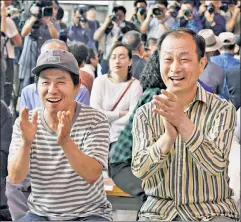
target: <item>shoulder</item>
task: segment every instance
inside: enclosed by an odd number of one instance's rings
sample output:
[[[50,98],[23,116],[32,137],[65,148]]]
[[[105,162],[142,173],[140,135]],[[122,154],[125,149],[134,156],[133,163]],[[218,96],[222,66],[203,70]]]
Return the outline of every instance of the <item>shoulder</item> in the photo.
[[[100,76],[99,76],[96,78],[94,80],[95,83],[101,83],[106,82],[108,77],[107,74],[105,74]]]
[[[208,100],[207,105],[209,109],[210,110],[215,111],[216,115],[220,115],[218,114],[228,112],[235,113],[236,113],[236,110],[233,104],[225,99],[221,98],[216,94],[211,93],[207,92],[206,92]]]
[[[30,94],[35,93],[36,89],[36,84],[34,83],[32,84],[31,84],[23,88],[22,91],[23,94]]]
[[[142,119],[141,120],[146,122],[148,119],[153,117],[154,115],[154,113],[152,111],[153,106],[152,102],[149,102],[143,105],[138,108],[134,117],[134,118],[138,119]]]
[[[82,93],[89,93],[89,92],[86,86],[82,85],[81,86],[79,92]]]
[[[84,117],[89,119],[96,124],[99,122],[108,122],[106,115],[102,112],[96,109],[91,107],[84,104],[81,104],[81,109],[79,115],[80,118],[84,116]]]

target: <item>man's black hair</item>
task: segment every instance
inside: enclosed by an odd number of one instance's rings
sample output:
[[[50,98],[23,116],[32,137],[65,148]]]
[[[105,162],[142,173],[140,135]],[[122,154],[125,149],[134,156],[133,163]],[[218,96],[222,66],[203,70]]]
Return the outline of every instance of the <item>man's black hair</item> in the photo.
[[[153,3],[156,4],[161,4],[165,5],[166,8],[168,5],[168,1],[166,0],[157,0]]]
[[[77,61],[79,66],[84,62],[86,62],[86,60],[88,53],[88,47],[84,44],[75,43],[70,45],[69,46],[69,50],[74,56]]]
[[[165,38],[170,35],[174,36],[177,35],[183,34],[185,33],[191,35],[196,44],[198,60],[199,60],[205,56],[205,49],[206,47],[204,38],[196,33],[196,32],[190,29],[184,28],[176,28],[178,29],[169,30],[164,33],[163,34],[159,39],[158,42],[158,47],[157,47],[160,54],[162,44]]]
[[[134,7],[136,7],[138,3],[145,3],[146,7],[147,6],[147,2],[144,0],[135,0],[134,5]]]
[[[118,10],[119,12],[119,10],[123,11],[124,14],[126,14],[126,10],[124,6],[114,6],[112,12],[117,13]]]

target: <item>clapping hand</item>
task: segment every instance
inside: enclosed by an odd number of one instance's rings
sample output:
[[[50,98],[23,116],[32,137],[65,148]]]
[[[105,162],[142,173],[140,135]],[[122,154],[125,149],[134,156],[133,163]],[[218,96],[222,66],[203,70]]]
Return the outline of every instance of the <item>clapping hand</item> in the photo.
[[[29,145],[31,145],[37,131],[37,123],[38,115],[37,111],[34,112],[31,120],[29,120],[29,112],[28,108],[25,107],[22,111],[20,115],[20,128],[22,136],[23,142]]]
[[[59,121],[58,128],[58,133],[57,142],[59,145],[63,145],[64,143],[70,139],[70,133],[72,126],[72,116],[70,111],[59,111],[57,115]]]

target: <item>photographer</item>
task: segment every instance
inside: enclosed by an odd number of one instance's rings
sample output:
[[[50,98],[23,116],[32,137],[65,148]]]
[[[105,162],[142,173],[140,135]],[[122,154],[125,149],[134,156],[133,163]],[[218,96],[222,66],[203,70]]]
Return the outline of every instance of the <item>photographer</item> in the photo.
[[[217,1],[213,0],[215,1],[205,1],[205,4],[200,5],[199,9],[198,14],[202,21],[205,29],[212,29],[214,33],[214,34],[218,36],[221,33],[226,31],[225,25],[226,27],[226,21],[224,17],[220,13],[221,1]]]
[[[229,7],[229,11],[231,15],[231,17],[227,20],[226,25],[226,30],[230,32],[233,32],[236,36],[236,38],[240,37],[240,1],[238,1],[234,2],[237,4],[233,4],[232,7]]]
[[[199,21],[201,20],[197,19],[194,18],[196,18],[194,12],[193,6],[191,1],[187,1],[183,2],[180,9],[177,17],[177,21],[173,27],[172,28],[174,29],[179,27],[183,27],[191,29],[194,31],[198,32],[199,31],[203,28],[201,23]]]
[[[7,106],[9,106],[11,101],[13,85],[13,76],[14,72],[13,63],[15,58],[15,54],[14,49],[17,46],[21,46],[22,44],[22,40],[17,28],[14,22],[8,15],[6,9],[6,7],[10,5],[12,1],[1,1],[1,22],[6,24],[5,25],[5,30],[1,30],[5,32],[4,42],[1,41],[1,45],[3,42],[3,46],[1,54],[5,60],[4,61],[6,64],[6,69],[4,73],[2,69],[1,71],[1,99],[2,99],[6,102]],[[4,25],[2,23],[0,27],[4,29]],[[3,68],[2,65],[1,68]]]
[[[101,61],[102,73],[104,74],[108,72],[109,70],[108,58],[111,48],[116,40],[120,41],[122,36],[127,32],[131,30],[136,30],[136,29],[135,25],[125,20],[126,12],[126,11],[125,7],[121,6],[115,6],[112,11],[112,15],[107,15],[105,20],[103,24],[98,28],[94,34],[94,40],[99,41],[99,45],[101,53]]]
[[[87,45],[92,48],[95,48],[95,42],[93,38],[93,34],[90,28],[89,27],[88,21],[85,14],[86,14],[86,8],[84,7],[80,7],[82,8],[75,8],[74,13],[73,24],[68,27],[67,32],[67,36],[69,41],[74,42],[81,42]]]
[[[141,24],[143,23],[146,17],[147,9],[147,2],[144,0],[135,0],[134,5],[133,12],[131,16],[130,22],[134,24],[136,27],[139,32],[140,30]]]
[[[140,30],[143,33],[147,33],[147,39],[152,38],[156,38],[158,39],[162,34],[164,32],[171,28],[174,24],[175,23],[175,19],[169,15],[167,13],[167,8],[168,4],[167,0],[156,0],[153,7],[152,5],[148,10],[146,18],[142,24]]]
[[[31,6],[30,11],[31,17],[27,20],[22,30],[21,35],[26,38],[24,40],[23,50],[20,59],[19,63],[19,67],[20,73],[19,72],[20,84],[20,92],[21,94],[21,89],[30,84],[33,83],[34,78],[31,72],[32,68],[36,65],[36,63],[39,53],[39,51],[44,42],[52,38],[58,38],[58,30],[60,30],[59,25],[55,22],[55,18],[53,16],[53,1],[45,1],[37,1]]]

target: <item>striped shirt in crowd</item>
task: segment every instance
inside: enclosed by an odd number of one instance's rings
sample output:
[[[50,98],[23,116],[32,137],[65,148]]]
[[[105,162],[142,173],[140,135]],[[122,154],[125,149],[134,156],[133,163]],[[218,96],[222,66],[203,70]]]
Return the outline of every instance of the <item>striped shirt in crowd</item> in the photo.
[[[43,112],[44,108],[38,109],[37,133],[31,147],[30,162],[31,187],[32,191],[28,199],[28,205],[31,213],[47,217],[51,220],[71,220],[78,217],[84,217],[96,215],[104,217],[110,220],[112,219],[112,208],[110,203],[107,199],[104,187],[103,175],[93,184],[88,183],[73,170],[61,146],[57,144],[57,133],[53,132],[48,126],[43,116]],[[109,125],[106,116],[100,112],[90,107],[77,103],[76,112],[73,119],[73,124],[70,135],[73,140],[78,146],[80,150],[90,157],[94,158],[102,164],[104,168],[107,168],[108,160],[109,134]],[[12,140],[10,147],[9,159],[15,154],[21,143],[21,135],[19,125],[19,119],[17,119],[14,125]],[[29,115],[32,115],[32,110]]]
[[[160,116],[151,112],[154,106],[151,102],[144,105],[138,109],[134,119],[132,132],[133,136],[132,169],[134,175],[143,180],[143,184],[145,192],[148,197],[146,201],[140,210],[139,216],[148,218],[152,220],[162,220],[167,221],[172,220],[178,215],[184,220],[210,220],[217,216],[225,216],[238,219],[239,213],[232,198],[233,192],[229,187],[228,166],[228,159],[236,121],[236,114],[234,106],[226,101],[221,99],[217,95],[206,92],[199,84],[195,98],[185,111],[186,114],[195,125],[195,129],[190,137],[188,141],[184,142],[179,134],[169,153],[165,155],[161,155],[158,147],[156,141],[164,132],[164,127]]]

